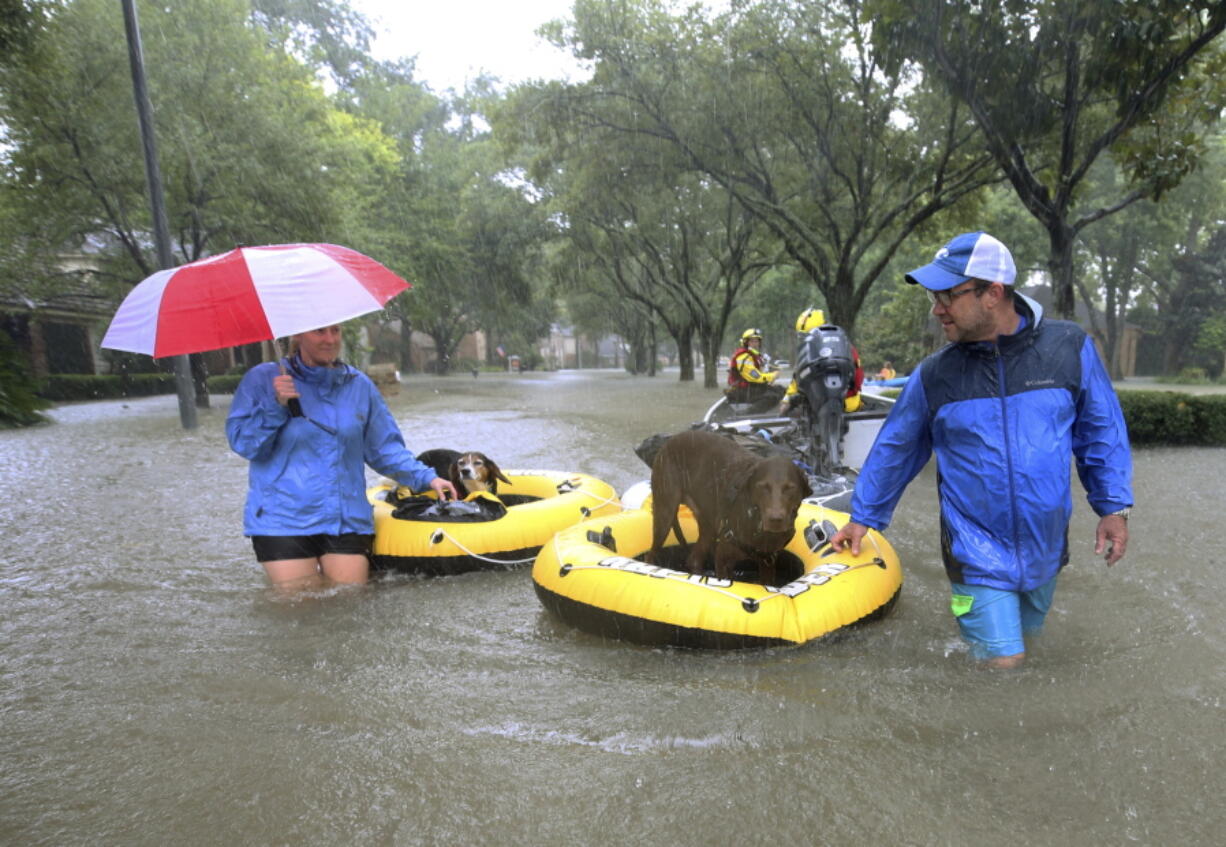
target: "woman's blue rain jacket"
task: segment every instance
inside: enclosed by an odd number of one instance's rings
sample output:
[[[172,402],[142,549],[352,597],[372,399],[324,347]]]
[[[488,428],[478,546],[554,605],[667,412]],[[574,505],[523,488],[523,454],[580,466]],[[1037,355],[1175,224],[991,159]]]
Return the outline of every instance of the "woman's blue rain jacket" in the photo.
[[[225,427],[232,450],[250,461],[248,494],[244,514],[244,534],[277,536],[374,532],[371,507],[366,498],[365,465],[417,491],[427,488],[436,475],[406,448],[401,432],[374,384],[366,375],[347,365],[311,368],[296,357],[285,361],[301,395],[304,417],[292,417],[286,407],[276,402],[272,379],[279,373],[278,363],[264,363],[251,369],[239,383]]]
[[[1020,296],[1017,307],[1025,325],[1016,333],[991,342],[950,344],[928,357],[912,375],[881,430],[859,476],[852,503],[852,520],[879,530],[887,526],[903,490],[935,453],[937,466],[944,565],[952,581],[1023,592],[1047,583],[1068,560],[1067,529],[1072,509],[1071,476],[1072,457],[1094,512],[1102,516],[1132,505],[1130,448],[1119,402],[1091,339],[1071,321],[1044,321],[1039,304]]]

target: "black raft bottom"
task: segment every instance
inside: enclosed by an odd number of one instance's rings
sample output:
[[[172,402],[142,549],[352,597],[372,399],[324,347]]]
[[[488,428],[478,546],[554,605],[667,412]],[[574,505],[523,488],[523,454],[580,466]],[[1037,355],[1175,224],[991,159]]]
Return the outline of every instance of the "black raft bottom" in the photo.
[[[535,590],[543,606],[562,621],[582,631],[605,638],[617,639],[648,646],[669,646],[687,648],[720,650],[747,649],[798,645],[786,639],[740,635],[685,627],[653,621],[581,603],[546,589],[534,581]],[[890,599],[864,617],[810,642],[828,640],[845,632],[850,628],[882,618],[889,614],[901,593],[901,586]]]
[[[480,559],[466,555],[446,557],[442,556],[407,557],[384,555],[371,555],[370,562],[372,573],[394,572],[427,576],[447,576],[476,571],[494,571],[515,569],[529,565],[539,551],[540,547],[529,547],[516,550],[482,554]]]

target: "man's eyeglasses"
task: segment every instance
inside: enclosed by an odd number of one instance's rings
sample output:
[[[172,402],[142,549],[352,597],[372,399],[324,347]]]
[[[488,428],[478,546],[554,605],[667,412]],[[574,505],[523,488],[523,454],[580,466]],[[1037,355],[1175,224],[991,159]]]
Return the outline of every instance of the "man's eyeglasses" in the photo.
[[[925,289],[931,303],[935,305],[938,304],[945,308],[949,308],[955,299],[963,295],[970,293],[980,294],[993,284],[989,282],[957,291],[934,291],[929,289]]]

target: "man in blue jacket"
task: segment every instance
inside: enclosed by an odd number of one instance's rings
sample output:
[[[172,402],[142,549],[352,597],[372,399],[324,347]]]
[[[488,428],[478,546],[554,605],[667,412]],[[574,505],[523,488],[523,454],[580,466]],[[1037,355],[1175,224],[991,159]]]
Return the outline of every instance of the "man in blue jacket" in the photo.
[[[1072,508],[1070,470],[1072,456],[1091,506],[1099,516],[1095,549],[1111,566],[1125,554],[1128,537],[1127,517],[1132,504],[1130,447],[1119,403],[1091,339],[1075,323],[1045,319],[1038,303],[1012,291],[1016,268],[1007,247],[985,232],[961,234],[938,252],[933,262],[906,275],[907,282],[925,287],[949,344],[924,360],[909,380],[871,449],[853,496],[851,521],[834,536],[834,546],[857,553],[867,528],[885,529],[906,486],[935,453],[937,465],[943,561],[952,584],[951,608],[973,656],[995,667],[1020,667],[1025,657],[1024,634],[1037,634],[1050,606],[1058,573],[1068,560],[1067,530]]]

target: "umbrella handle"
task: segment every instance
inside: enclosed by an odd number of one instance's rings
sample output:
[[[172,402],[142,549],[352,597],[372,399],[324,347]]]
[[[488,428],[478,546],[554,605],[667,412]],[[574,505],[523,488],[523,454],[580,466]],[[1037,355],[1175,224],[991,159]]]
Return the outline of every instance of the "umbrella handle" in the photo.
[[[291,417],[305,417],[302,409],[299,398],[290,398],[287,402],[287,407]],[[276,354],[281,375],[287,375],[287,370],[285,364],[279,339],[273,337],[272,342]]]
[[[300,398],[294,397],[287,400],[287,407],[291,417],[305,417],[300,403]],[[281,375],[287,375],[287,370],[284,364],[280,364],[280,371]]]

